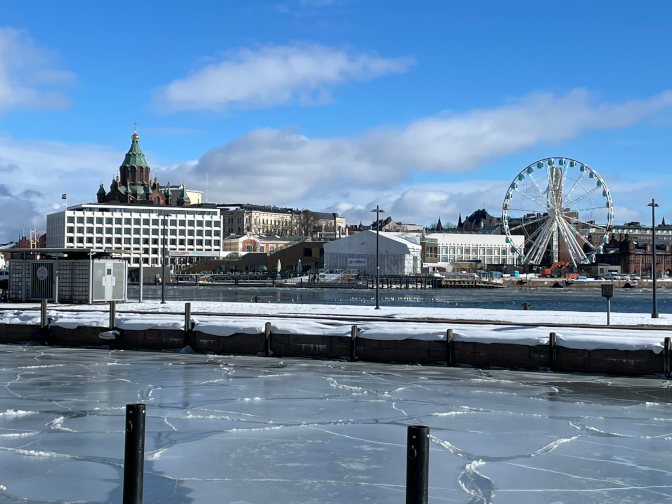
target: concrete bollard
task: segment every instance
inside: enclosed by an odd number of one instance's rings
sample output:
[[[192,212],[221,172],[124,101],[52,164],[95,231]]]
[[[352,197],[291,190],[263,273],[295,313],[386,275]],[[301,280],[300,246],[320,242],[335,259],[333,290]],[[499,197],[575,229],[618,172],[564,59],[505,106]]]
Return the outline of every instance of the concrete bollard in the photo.
[[[141,504],[143,496],[144,460],[146,404],[127,404],[126,409],[126,418],[124,464],[123,495],[123,504]]]
[[[406,504],[428,504],[428,479],[429,457],[429,435],[430,431],[429,427],[423,426],[408,426],[407,433],[407,462],[406,485]]]
[[[672,366],[671,359],[672,358],[671,351],[671,337],[664,337],[664,374],[666,378],[669,378],[671,374],[671,364]]]
[[[350,360],[353,361],[357,358],[356,354],[357,338],[357,334],[358,330],[357,325],[352,325],[351,328],[351,356]]]
[[[110,304],[109,317],[109,328],[110,330],[114,329],[115,325],[116,311],[116,302],[114,301],[110,301],[109,304]]]
[[[446,333],[446,366],[450,367],[454,366],[453,347],[453,329],[448,329]]]
[[[265,326],[264,334],[265,348],[265,356],[268,357],[272,355],[271,346],[271,323],[266,321]]]
[[[48,325],[47,316],[47,299],[43,299],[41,300],[40,321],[40,328],[43,329]]]
[[[555,371],[557,366],[557,356],[556,333],[552,331],[549,336],[549,346],[550,362],[550,366],[551,371]]]

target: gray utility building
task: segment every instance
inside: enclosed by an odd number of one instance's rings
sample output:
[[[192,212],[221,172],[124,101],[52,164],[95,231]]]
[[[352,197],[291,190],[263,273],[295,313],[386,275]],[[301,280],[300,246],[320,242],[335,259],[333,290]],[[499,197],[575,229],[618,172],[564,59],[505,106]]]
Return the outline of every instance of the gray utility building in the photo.
[[[374,275],[376,271],[376,231],[364,231],[359,233],[324,244],[325,260],[325,270],[357,270],[368,275]],[[379,254],[380,275],[411,275],[420,273],[422,264],[421,255],[421,247],[417,238],[403,236],[393,233],[380,233]]]

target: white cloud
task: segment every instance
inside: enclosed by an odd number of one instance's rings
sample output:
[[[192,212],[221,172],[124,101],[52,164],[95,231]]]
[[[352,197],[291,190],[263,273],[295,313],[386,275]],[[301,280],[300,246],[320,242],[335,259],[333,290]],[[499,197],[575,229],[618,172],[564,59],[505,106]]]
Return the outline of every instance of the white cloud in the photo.
[[[63,193],[67,193],[69,205],[95,201],[97,188],[102,179],[108,188],[113,175],[123,159],[124,153],[104,146],[85,144],[28,140],[16,140],[10,137],[0,137],[0,243],[15,239],[25,225],[26,235],[29,229],[37,229],[41,232],[45,231],[47,214],[62,209],[65,202],[60,198]]]
[[[51,61],[51,54],[46,50],[35,45],[26,33],[12,28],[0,28],[0,112],[10,108],[42,109],[47,108],[60,108],[68,106],[70,102],[69,98],[56,90],[60,87],[71,82],[75,78],[72,73],[54,68]]]
[[[245,48],[225,53],[224,60],[206,66],[183,78],[174,80],[166,86],[156,90],[153,96],[153,104],[160,110],[168,111],[191,110],[224,110],[232,106],[253,107],[267,107],[292,102],[307,103],[320,103],[329,99],[331,87],[346,81],[365,81],[387,74],[404,72],[415,62],[410,58],[384,58],[374,53],[361,53],[314,44],[296,44],[291,46],[264,46],[254,50]]]
[[[220,201],[237,202],[244,201],[264,203],[289,204],[318,196],[330,199],[328,205],[347,200],[355,187],[382,191],[398,186],[418,172],[466,172],[488,161],[504,157],[541,144],[556,144],[589,130],[621,127],[638,122],[644,117],[672,104],[672,90],[647,99],[614,104],[596,102],[586,90],[578,89],[564,95],[536,94],[502,107],[420,119],[402,128],[376,128],[354,137],[312,138],[290,130],[268,128],[258,129],[242,135],[222,146],[206,152],[193,167],[180,167],[173,178],[178,179],[186,178],[192,186],[202,186],[206,172],[209,176],[211,193]]]

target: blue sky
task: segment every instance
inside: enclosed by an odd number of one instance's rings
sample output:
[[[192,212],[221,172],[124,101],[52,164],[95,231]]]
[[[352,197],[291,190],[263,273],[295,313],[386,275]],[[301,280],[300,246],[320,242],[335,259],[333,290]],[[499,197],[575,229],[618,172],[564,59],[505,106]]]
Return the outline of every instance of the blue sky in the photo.
[[[491,213],[499,213],[507,184],[526,164],[548,156],[569,156],[591,165],[609,182],[615,205],[615,222],[646,219],[646,201],[656,196],[662,213],[672,215],[667,199],[672,129],[672,87],[669,61],[671,2],[566,2],[542,5],[538,2],[421,2],[302,0],[282,2],[116,2],[110,6],[97,2],[0,2],[0,241],[14,239],[23,225],[45,230],[45,214],[59,207],[61,193],[69,193],[68,205],[93,201],[100,180],[108,185],[130,143],[133,124],[137,120],[141,146],[159,180],[204,189],[205,173],[209,174],[209,201],[267,203],[342,212],[352,224],[369,218],[368,209],[380,203],[395,219],[412,222],[451,221],[484,205]]]

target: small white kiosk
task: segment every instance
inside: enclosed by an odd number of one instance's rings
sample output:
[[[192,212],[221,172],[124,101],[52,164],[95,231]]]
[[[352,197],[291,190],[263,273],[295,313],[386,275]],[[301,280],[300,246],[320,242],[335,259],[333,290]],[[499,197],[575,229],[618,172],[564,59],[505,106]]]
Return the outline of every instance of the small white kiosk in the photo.
[[[18,254],[21,259],[9,259],[9,290],[8,295],[10,301],[35,301],[45,299],[57,303],[99,303],[113,301],[125,301],[127,297],[127,261],[113,258],[105,250],[89,249],[32,248],[34,249],[11,249],[15,258]]]

